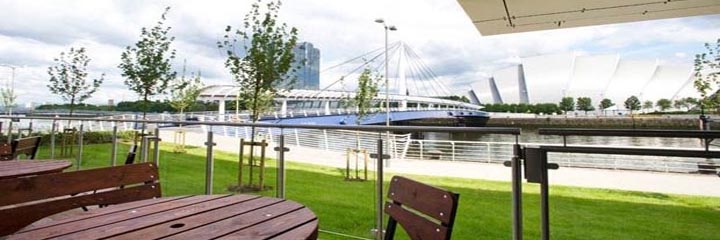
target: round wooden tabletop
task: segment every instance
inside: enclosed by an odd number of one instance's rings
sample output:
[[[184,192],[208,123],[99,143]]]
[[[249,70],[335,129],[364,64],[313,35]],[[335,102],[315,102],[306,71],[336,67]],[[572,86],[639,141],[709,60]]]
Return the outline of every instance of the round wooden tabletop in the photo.
[[[158,198],[127,203],[91,210],[87,212],[79,211],[52,219],[48,218],[39,221],[8,237],[8,239],[40,239],[51,238],[74,239],[98,239],[102,238],[125,239],[157,239],[161,238],[184,239],[317,239],[318,227],[318,219],[311,210],[297,202],[275,198],[240,194],[238,195],[206,195]]]
[[[37,175],[44,174],[60,172],[65,169],[71,166],[73,164],[71,162],[62,160],[12,160],[10,161],[0,161],[0,179],[16,178],[17,177]]]

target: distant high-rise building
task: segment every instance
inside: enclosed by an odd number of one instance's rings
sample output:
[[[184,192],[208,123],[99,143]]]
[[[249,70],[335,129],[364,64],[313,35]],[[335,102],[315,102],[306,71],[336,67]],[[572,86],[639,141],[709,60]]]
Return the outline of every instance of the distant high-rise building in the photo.
[[[293,50],[295,57],[293,65],[293,69],[297,69],[295,73],[296,78],[294,84],[290,87],[293,89],[308,89],[315,90],[319,89],[320,54],[319,49],[315,48],[312,43],[306,42],[302,42],[297,44]]]

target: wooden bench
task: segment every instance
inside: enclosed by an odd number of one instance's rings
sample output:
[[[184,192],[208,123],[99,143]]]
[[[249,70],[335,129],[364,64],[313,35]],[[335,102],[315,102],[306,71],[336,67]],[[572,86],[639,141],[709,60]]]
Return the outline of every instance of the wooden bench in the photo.
[[[35,159],[36,154],[40,145],[41,137],[37,136],[38,137],[31,137],[16,139],[12,141],[12,149],[13,159],[17,159],[21,155],[25,155],[29,159]]]
[[[128,165],[79,171],[0,180],[0,223],[0,236],[11,234],[40,219],[61,212],[86,206],[116,204],[159,197],[161,193],[157,166],[151,163],[141,163]],[[86,194],[74,195],[78,193]]]
[[[394,239],[396,227],[398,223],[403,227],[411,239],[450,239],[458,204],[459,194],[428,185],[400,176],[394,176],[391,181],[387,197],[391,200],[385,203],[385,211],[389,216],[385,237],[386,240]]]

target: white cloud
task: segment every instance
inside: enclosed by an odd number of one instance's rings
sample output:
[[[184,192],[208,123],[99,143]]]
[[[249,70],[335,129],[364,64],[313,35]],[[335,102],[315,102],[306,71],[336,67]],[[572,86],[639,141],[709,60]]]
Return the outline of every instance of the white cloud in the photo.
[[[398,1],[366,0],[323,1],[309,0],[286,0],[280,14],[283,21],[299,29],[301,40],[311,42],[321,50],[321,69],[341,62],[382,46],[384,42],[383,28],[373,21],[380,16],[400,30],[390,33],[390,42],[402,40],[412,47],[444,82],[459,94],[468,88],[468,84],[491,74],[495,69],[517,63],[519,58],[538,55],[572,51],[591,53],[632,53],[641,57],[680,59],[675,53],[694,53],[703,42],[711,41],[720,33],[719,16],[666,20],[493,36],[480,36],[458,4],[449,0],[402,0]],[[19,70],[17,79],[23,79],[16,87],[24,94],[19,101],[60,101],[45,90],[47,76],[45,72],[53,57],[72,46],[85,46],[93,60],[91,64],[92,76],[107,73],[106,83],[90,102],[103,103],[109,98],[120,100],[131,100],[137,97],[124,87],[117,65],[122,48],[137,41],[142,26],[151,26],[157,21],[165,6],[171,5],[168,22],[176,39],[173,45],[179,52],[175,64],[179,70],[183,59],[188,59],[188,71],[202,71],[207,84],[231,84],[230,77],[223,65],[223,54],[216,49],[215,44],[226,25],[239,26],[252,0],[236,1],[211,0],[207,1],[162,1],[122,0],[108,1],[81,0],[41,1],[0,0],[0,16],[4,17],[0,25],[0,63],[26,66]],[[321,76],[321,86],[331,83],[344,73],[337,71],[329,71]],[[656,50],[672,44],[672,50],[666,53]]]

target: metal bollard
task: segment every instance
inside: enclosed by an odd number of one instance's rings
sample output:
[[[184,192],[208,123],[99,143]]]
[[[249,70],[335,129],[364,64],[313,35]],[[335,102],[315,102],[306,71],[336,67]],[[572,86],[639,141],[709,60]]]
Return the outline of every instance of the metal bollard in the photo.
[[[52,124],[50,134],[50,157],[51,159],[55,159],[55,138],[56,124],[56,120],[52,120]]]
[[[83,139],[84,131],[83,126],[84,128],[82,121],[79,128],[78,143],[79,144],[78,149],[77,159],[76,161],[77,163],[76,170],[80,170],[81,164],[82,164],[83,144]]]
[[[111,141],[111,164],[112,166],[116,166],[117,154],[117,134],[118,130],[117,123],[115,122],[113,122],[113,127]]]
[[[205,194],[209,195],[212,194],[213,186],[213,173],[214,169],[213,164],[214,159],[213,152],[213,146],[217,145],[213,141],[213,132],[208,130],[207,135],[207,140],[205,143],[206,147],[207,145],[206,162],[206,175],[205,190]]]

